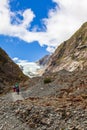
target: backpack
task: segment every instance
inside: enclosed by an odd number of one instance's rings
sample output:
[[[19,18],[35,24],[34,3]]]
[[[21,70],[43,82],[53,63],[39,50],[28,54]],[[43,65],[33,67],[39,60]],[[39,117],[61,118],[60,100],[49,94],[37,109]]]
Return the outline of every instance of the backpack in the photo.
[[[15,88],[19,88],[19,84],[17,82],[15,85]]]

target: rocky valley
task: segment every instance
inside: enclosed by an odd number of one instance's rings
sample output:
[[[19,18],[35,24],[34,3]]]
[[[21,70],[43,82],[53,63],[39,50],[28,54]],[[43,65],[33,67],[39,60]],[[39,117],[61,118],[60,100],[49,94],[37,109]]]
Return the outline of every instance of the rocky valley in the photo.
[[[31,79],[24,75],[17,65],[16,66],[2,49],[0,51],[0,84],[1,84],[0,88],[1,92],[0,101],[0,130],[87,130],[87,23],[86,23],[82,25],[82,26],[70,39],[61,44],[51,56],[45,60],[44,59],[39,61],[39,64],[42,63],[45,65],[46,69],[44,69],[44,72],[42,76],[39,76],[31,78]],[[12,84],[13,84],[17,81],[21,82],[20,83],[20,94],[18,95],[14,92],[11,91]],[[47,65],[46,63],[47,60]]]

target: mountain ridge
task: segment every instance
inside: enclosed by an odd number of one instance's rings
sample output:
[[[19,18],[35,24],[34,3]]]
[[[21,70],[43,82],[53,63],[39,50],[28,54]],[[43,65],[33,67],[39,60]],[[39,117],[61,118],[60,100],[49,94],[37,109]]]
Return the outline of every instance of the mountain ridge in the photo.
[[[86,50],[87,52],[87,22],[83,24],[80,29],[78,29],[76,33],[69,39],[66,41],[65,41],[61,44],[58,47],[52,55],[49,61],[48,66],[49,67],[47,67],[45,72],[54,72],[64,69],[68,71],[74,71],[74,70],[79,68],[80,69],[82,70],[86,65],[87,67],[87,62],[86,60],[87,54]]]

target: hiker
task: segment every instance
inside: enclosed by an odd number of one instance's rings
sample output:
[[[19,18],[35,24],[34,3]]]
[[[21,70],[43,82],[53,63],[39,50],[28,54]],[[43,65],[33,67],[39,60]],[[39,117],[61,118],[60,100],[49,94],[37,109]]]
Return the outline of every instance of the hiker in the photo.
[[[16,90],[14,85],[13,88],[14,93]]]
[[[17,94],[19,94],[19,84],[17,83],[16,82],[15,87]]]

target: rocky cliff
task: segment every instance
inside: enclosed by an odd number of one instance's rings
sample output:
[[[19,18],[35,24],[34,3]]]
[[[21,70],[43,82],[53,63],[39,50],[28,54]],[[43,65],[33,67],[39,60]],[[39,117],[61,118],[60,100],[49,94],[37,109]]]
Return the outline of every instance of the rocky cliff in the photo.
[[[4,89],[4,86],[8,86],[14,84],[12,83],[24,81],[27,79],[28,79],[28,77],[24,75],[18,66],[19,65],[17,65],[13,62],[2,48],[0,48],[0,92],[5,91],[3,90],[7,90],[11,87],[5,87]]]
[[[50,55],[47,55],[45,56],[38,61],[36,62],[41,66],[46,66],[48,64],[50,57]]]
[[[68,71],[73,71],[77,69],[80,69],[81,70],[85,68],[86,65],[87,67],[87,22],[85,23],[81,26],[81,27],[69,40],[65,41],[59,46],[58,47],[53,55],[52,55],[48,64],[48,69],[47,67],[46,72],[56,72],[60,70],[64,69]]]

